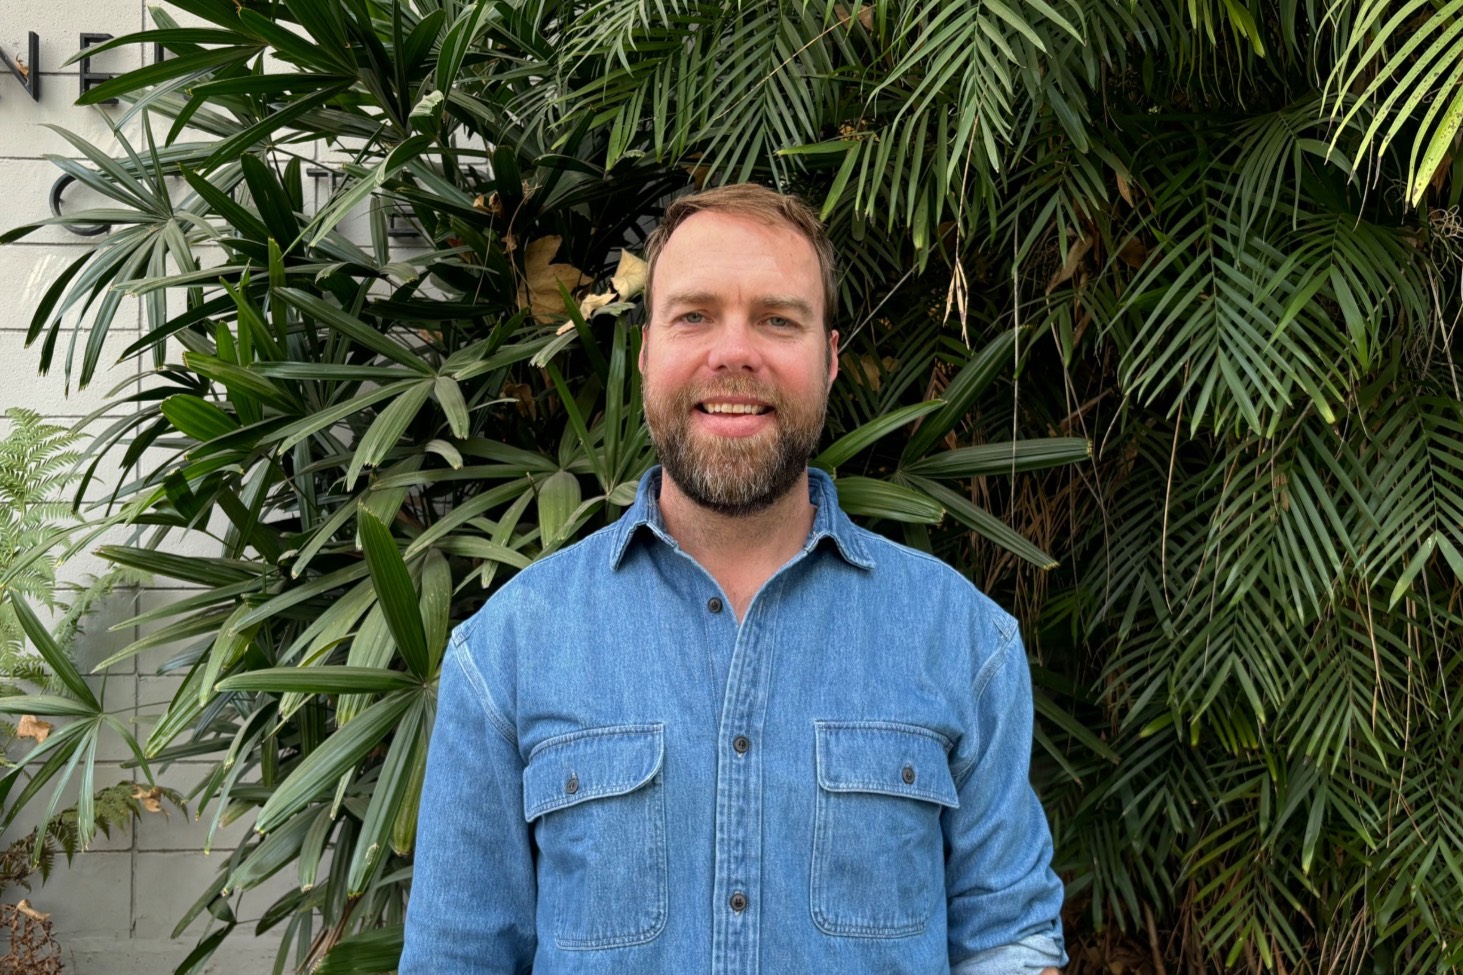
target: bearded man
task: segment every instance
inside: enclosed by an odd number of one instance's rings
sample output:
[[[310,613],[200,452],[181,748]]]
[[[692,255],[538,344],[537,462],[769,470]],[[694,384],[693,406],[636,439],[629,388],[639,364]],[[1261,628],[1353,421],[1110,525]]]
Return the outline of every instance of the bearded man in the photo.
[[[519,573],[454,633],[444,661],[424,792],[401,975],[610,973],[744,975],[1011,975],[1049,971],[1064,962],[1059,915],[1064,890],[1050,867],[1050,830],[1028,779],[1033,720],[1029,670],[1015,621],[944,563],[855,526],[839,508],[833,480],[806,464],[821,435],[828,392],[838,370],[834,254],[820,222],[802,201],[745,184],[679,198],[651,238],[641,364],[646,420],[662,464],[642,478],[635,503],[617,523]]]

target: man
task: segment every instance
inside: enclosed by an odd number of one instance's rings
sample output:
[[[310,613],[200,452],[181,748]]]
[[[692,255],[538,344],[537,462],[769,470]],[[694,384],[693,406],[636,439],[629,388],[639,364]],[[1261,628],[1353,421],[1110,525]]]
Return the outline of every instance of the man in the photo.
[[[646,474],[633,507],[614,525],[522,571],[454,633],[445,661],[424,794],[402,973],[611,973],[1016,975],[1064,963],[1048,825],[1027,780],[1033,713],[1028,668],[1015,622],[943,563],[854,526],[839,509],[832,479],[808,467],[838,363],[832,249],[815,215],[801,202],[755,186],[731,186],[677,200],[648,244],[647,317],[640,360],[647,422],[664,466]]]

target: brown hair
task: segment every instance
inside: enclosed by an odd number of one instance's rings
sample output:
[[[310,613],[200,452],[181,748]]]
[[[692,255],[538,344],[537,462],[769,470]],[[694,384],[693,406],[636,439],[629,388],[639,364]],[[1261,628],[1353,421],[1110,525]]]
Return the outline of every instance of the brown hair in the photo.
[[[650,319],[654,271],[659,255],[677,227],[695,213],[706,211],[746,217],[772,224],[786,226],[802,235],[814,248],[821,272],[824,295],[824,329],[830,329],[837,303],[836,259],[832,243],[817,213],[798,196],[781,194],[759,184],[744,183],[718,187],[680,197],[668,207],[662,220],[646,241],[647,274],[645,292],[646,322]]]

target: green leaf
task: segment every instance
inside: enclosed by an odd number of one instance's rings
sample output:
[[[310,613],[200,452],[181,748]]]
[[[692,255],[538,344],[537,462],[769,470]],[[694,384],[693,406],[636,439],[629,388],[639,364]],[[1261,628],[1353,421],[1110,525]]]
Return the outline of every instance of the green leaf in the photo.
[[[366,509],[359,514],[358,526],[371,576],[386,622],[408,668],[416,677],[425,677],[429,669],[429,654],[417,594],[399,548],[385,525]]]
[[[435,384],[433,380],[420,380],[406,387],[373,421],[354,452],[346,471],[347,488],[353,487],[363,467],[378,465],[404,436],[409,426],[415,420],[431,394]]]
[[[348,417],[361,413],[364,408],[386,399],[401,396],[404,392],[421,384],[420,378],[389,384],[327,408],[277,430],[267,438],[280,441],[280,451],[286,451],[312,436],[327,430]]]
[[[31,714],[36,715],[90,717],[100,714],[100,705],[93,705],[70,698],[40,694],[24,694],[13,696],[0,696],[0,713],[18,715]]]
[[[934,481],[911,477],[910,483],[940,504],[957,520],[971,530],[1010,551],[1043,570],[1054,568],[1059,564],[1056,560],[1006,525],[993,515],[976,506],[973,502],[944,485]]]
[[[903,473],[938,479],[996,476],[1086,461],[1091,458],[1091,443],[1084,438],[1048,438],[1036,440],[986,444],[941,452],[906,465],[902,469]]]
[[[435,82],[438,92],[451,92],[456,88],[460,71],[467,53],[489,19],[499,12],[497,6],[488,0],[474,0],[461,12],[443,37],[435,71]]]
[[[365,710],[347,725],[339,728],[301,763],[274,791],[259,814],[255,827],[260,832],[267,833],[288,821],[313,801],[328,794],[342,775],[355,768],[365,754],[378,745],[397,723],[417,698],[416,691],[404,691],[391,694]]]
[[[546,549],[557,546],[561,542],[571,518],[581,501],[580,485],[576,476],[567,471],[559,471],[538,485],[538,508],[540,537]]]
[[[427,646],[430,656],[429,674],[436,672],[446,645],[450,628],[453,591],[453,573],[447,559],[437,550],[429,550],[422,563],[420,609]]]
[[[951,381],[942,394],[945,405],[938,413],[925,419],[912,436],[903,453],[903,463],[911,463],[921,458],[940,440],[965,418],[977,397],[987,389],[1004,367],[1014,367],[1014,357],[1019,331],[1012,329],[1000,333],[970,358]]]
[[[460,438],[468,437],[470,431],[468,410],[458,382],[449,376],[443,375],[437,377],[434,386],[434,393],[448,420],[453,436]]]
[[[286,822],[276,824],[245,856],[240,865],[232,871],[222,892],[226,896],[234,890],[247,890],[263,882],[296,858],[315,817],[308,814],[295,815]],[[261,826],[264,815],[261,811],[260,820],[255,826],[264,832]]]
[[[78,701],[87,708],[89,713],[98,713],[101,709],[100,704],[68,655],[34,614],[27,601],[21,593],[12,589],[7,594],[9,604],[22,629],[53,674]]]
[[[873,419],[841,437],[812,460],[812,465],[831,472],[887,435],[927,414],[943,407],[943,401],[936,399],[898,408]]]
[[[294,288],[279,288],[274,294],[302,313],[318,320],[367,348],[420,374],[429,375],[431,370],[418,352],[392,339],[351,315],[316,296]]]
[[[197,556],[182,556],[150,549],[125,546],[101,546],[96,553],[111,562],[190,583],[221,586],[257,579],[270,573],[271,567],[254,562]]]
[[[433,136],[420,134],[412,136],[393,148],[382,162],[369,173],[356,181],[346,190],[333,196],[330,201],[302,232],[301,237],[309,236],[308,246],[315,247],[353,210],[364,202],[403,167],[423,153],[434,141]]]
[[[206,442],[237,431],[240,427],[237,420],[225,413],[213,404],[191,394],[177,394],[167,398],[161,405],[161,412],[179,431],[200,442]]]
[[[191,54],[176,56],[112,78],[84,91],[76,101],[83,105],[101,104],[123,96],[131,95],[144,89],[173,79],[188,76],[200,77],[217,69],[244,62],[261,51],[261,46],[240,46],[206,50]]]
[[[400,956],[404,946],[404,926],[398,925],[363,931],[345,937],[330,949],[314,971],[314,975],[375,975],[380,972],[395,970],[399,966]]]
[[[842,477],[835,481],[840,507],[851,515],[920,524],[938,524],[944,516],[944,509],[928,496],[898,484],[864,477]]]
[[[413,766],[426,762],[425,738],[421,733],[424,699],[419,699],[418,703],[409,709],[400,721],[382,764],[363,822],[350,867],[348,893],[353,896],[364,892],[368,879],[387,856],[391,833],[409,782],[414,778]]]
[[[1388,605],[1389,610],[1394,609],[1409,589],[1413,581],[1422,570],[1435,549],[1437,544],[1437,535],[1427,537],[1424,543],[1409,562],[1399,577],[1390,595]]]
[[[218,691],[260,691],[276,693],[295,692],[314,695],[332,695],[346,693],[382,693],[418,686],[421,682],[409,674],[377,668],[342,666],[322,666],[318,667],[278,667],[249,671],[225,678],[216,685]]]

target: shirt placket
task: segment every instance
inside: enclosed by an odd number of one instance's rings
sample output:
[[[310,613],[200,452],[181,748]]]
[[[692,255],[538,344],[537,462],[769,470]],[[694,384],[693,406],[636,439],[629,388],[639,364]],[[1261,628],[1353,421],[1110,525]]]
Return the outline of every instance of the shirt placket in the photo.
[[[763,898],[763,852],[762,844],[764,732],[776,629],[770,621],[776,598],[764,589],[754,600],[739,628],[729,667],[718,738],[717,799],[712,907],[714,920],[711,958],[713,975],[757,975],[759,968],[760,921]]]

